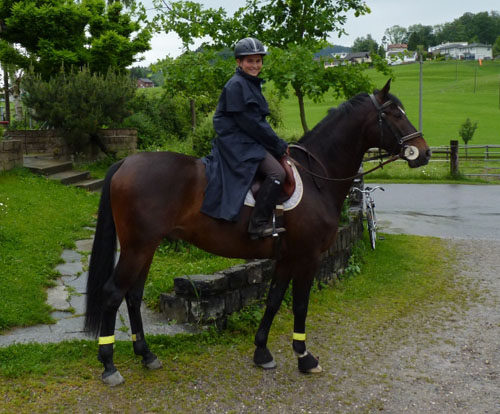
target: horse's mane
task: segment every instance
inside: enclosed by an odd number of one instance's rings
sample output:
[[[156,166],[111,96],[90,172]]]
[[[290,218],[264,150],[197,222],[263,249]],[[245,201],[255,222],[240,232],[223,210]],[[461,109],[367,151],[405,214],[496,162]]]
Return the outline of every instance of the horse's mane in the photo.
[[[347,101],[344,102],[337,107],[330,108],[327,115],[311,130],[305,133],[298,143],[305,143],[312,137],[317,135],[325,126],[335,125],[338,118],[343,117],[349,114],[364,102],[369,95],[363,92],[356,95]],[[403,106],[400,100],[392,94],[388,94],[388,98],[397,105],[403,108]],[[375,95],[379,90],[374,90]]]

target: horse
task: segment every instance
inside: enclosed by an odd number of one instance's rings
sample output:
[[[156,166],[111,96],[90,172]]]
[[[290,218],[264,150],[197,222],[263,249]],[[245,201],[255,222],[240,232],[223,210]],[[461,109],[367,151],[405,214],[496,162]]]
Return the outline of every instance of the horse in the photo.
[[[104,181],[99,207],[95,238],[91,254],[87,287],[85,330],[98,338],[98,360],[105,366],[101,376],[104,383],[113,386],[125,381],[113,363],[113,349],[116,313],[124,297],[129,311],[134,353],[142,358],[143,365],[151,370],[161,368],[161,362],[150,350],[145,339],[140,309],[145,283],[156,248],[164,238],[186,241],[202,249],[220,256],[248,259],[275,258],[274,237],[251,240],[247,232],[251,208],[243,205],[238,222],[215,219],[200,212],[206,184],[205,167],[201,159],[173,152],[137,153],[111,166]],[[290,157],[301,165],[322,164],[321,174],[312,175],[301,169],[303,196],[297,207],[284,213],[286,232],[280,236],[280,253],[269,288],[264,313],[255,336],[254,364],[265,369],[276,368],[276,363],[267,345],[270,328],[288,286],[292,281],[293,309],[294,317],[292,347],[298,358],[298,369],[304,373],[321,372],[318,360],[306,348],[306,318],[311,287],[322,253],[328,249],[336,237],[342,206],[367,150],[377,147],[405,159],[411,168],[427,165],[431,152],[421,133],[409,121],[398,98],[389,93],[390,79],[382,89],[371,94],[361,93],[332,110],[315,128],[304,135],[297,146],[291,146]],[[115,258],[118,237],[121,250],[117,264]]]

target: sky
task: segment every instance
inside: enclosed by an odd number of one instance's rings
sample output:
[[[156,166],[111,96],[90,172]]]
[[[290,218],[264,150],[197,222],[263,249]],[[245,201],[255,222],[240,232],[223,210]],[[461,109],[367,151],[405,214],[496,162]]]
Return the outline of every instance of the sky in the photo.
[[[371,9],[371,13],[357,18],[350,14],[344,27],[349,35],[339,38],[334,34],[327,40],[334,45],[351,46],[355,39],[359,37],[366,37],[369,33],[376,42],[380,43],[386,29],[395,25],[407,28],[412,24],[433,25],[450,22],[468,12],[475,13],[487,11],[500,11],[500,0],[495,0],[366,0],[367,5]],[[152,49],[144,54],[145,59],[136,65],[146,66],[167,56],[176,57],[182,53],[182,43],[175,33],[161,33],[154,35],[151,44]],[[206,8],[224,8],[229,16],[238,8],[245,5],[245,0],[193,0],[199,2]],[[142,0],[147,9],[152,8],[152,0]],[[150,11],[150,15],[154,12]]]

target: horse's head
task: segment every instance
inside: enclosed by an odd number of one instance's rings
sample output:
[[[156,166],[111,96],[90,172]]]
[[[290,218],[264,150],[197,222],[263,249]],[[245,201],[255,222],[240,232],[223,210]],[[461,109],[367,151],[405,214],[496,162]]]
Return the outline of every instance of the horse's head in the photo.
[[[400,101],[394,96],[389,94],[390,84],[390,79],[382,89],[369,96],[373,104],[374,111],[374,119],[376,119],[376,126],[370,129],[377,141],[374,146],[385,150],[394,155],[399,154],[402,158],[407,160],[408,164],[411,168],[419,167],[427,164],[431,156],[431,151],[423,137],[422,133],[416,129],[408,119]]]

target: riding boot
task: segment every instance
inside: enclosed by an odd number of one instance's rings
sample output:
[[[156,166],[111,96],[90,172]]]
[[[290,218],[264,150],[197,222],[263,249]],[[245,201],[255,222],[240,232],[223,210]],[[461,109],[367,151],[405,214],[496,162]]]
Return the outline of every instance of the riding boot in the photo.
[[[255,239],[269,236],[285,232],[285,228],[276,228],[270,223],[270,219],[275,208],[279,197],[282,191],[281,182],[270,177],[266,177],[257,195],[255,205],[249,223],[248,230],[251,239]]]

